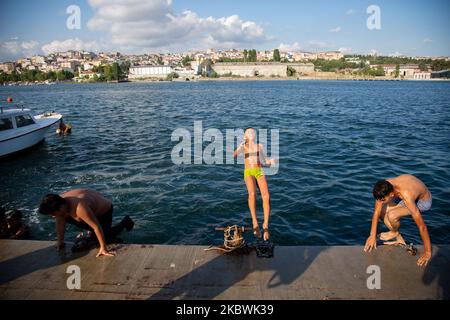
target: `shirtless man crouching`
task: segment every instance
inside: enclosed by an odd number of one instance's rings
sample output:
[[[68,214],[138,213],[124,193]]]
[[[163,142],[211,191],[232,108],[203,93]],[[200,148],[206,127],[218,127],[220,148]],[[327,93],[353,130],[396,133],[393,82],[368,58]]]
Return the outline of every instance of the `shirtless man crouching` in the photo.
[[[133,228],[134,223],[128,215],[117,225],[112,228],[112,219],[113,207],[112,202],[94,190],[82,189],[75,189],[58,195],[56,194],[48,194],[43,198],[39,208],[40,213],[46,215],[50,215],[55,218],[57,238],[58,242],[57,246],[59,250],[64,247],[64,236],[66,223],[72,224],[80,228],[94,232],[100,246],[97,256],[114,256],[115,252],[107,250],[106,243],[114,239],[117,234],[125,228],[128,232]]]
[[[418,266],[423,266],[427,264],[431,257],[431,244],[427,228],[422,217],[423,212],[430,210],[432,203],[432,196],[424,183],[414,176],[409,174],[405,174],[394,178],[378,181],[373,188],[373,195],[376,201],[372,220],[371,231],[365,245],[364,251],[369,252],[374,248],[376,249],[376,240],[378,220],[381,218],[390,231],[381,233],[380,238],[387,245],[406,245],[404,240],[399,231],[401,218],[406,216],[411,215],[419,230],[424,246],[424,252],[417,262]]]

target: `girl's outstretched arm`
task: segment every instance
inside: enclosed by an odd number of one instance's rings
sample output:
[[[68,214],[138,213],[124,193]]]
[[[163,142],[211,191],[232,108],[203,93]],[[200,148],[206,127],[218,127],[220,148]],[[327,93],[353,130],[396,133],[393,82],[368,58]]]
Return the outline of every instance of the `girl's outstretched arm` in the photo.
[[[242,152],[244,149],[244,144],[246,143],[242,142],[234,152],[234,157],[237,157],[241,151]]]
[[[274,160],[269,158],[267,158],[264,147],[262,144],[259,144],[259,146],[260,162],[266,165],[267,166],[272,166],[270,165],[274,164]]]

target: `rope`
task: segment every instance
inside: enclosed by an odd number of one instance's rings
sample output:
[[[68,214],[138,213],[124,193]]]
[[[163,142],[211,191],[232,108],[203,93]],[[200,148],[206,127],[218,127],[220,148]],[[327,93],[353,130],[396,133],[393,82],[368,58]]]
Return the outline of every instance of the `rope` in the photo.
[[[231,226],[227,227],[224,230],[224,241],[223,246],[215,247],[211,247],[203,250],[206,250],[204,251],[215,250],[219,250],[228,253],[233,251],[237,249],[243,248],[245,245],[245,241],[243,237],[243,228],[236,225]]]

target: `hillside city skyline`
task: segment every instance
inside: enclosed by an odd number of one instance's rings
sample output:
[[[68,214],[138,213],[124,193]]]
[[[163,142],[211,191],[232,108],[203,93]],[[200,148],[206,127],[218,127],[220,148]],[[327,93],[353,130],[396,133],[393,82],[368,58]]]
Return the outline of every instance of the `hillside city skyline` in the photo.
[[[187,0],[150,0],[146,1],[120,0],[109,1],[99,0],[68,0],[60,1],[42,0],[30,2],[25,0],[4,0],[0,5],[0,61],[14,61],[22,57],[28,57],[72,50],[83,50],[93,52],[109,52],[118,51],[126,55],[153,53],[179,53],[195,50],[206,51],[209,47],[217,50],[254,48],[259,51],[278,49],[283,52],[312,52],[339,51],[345,54],[376,54],[384,56],[437,57],[450,56],[450,42],[446,31],[450,29],[450,3],[444,0],[422,1],[394,1],[380,0],[375,3],[355,0],[340,2],[320,0],[313,3],[301,1],[288,1],[281,5],[268,1],[261,1],[256,4],[233,0],[224,3]]]
[[[21,56],[15,59],[4,60],[0,60],[0,63],[13,62],[18,62],[24,59],[29,59],[41,57],[48,57],[64,55],[71,53],[91,54],[95,56],[100,56],[104,55],[109,56],[135,57],[142,56],[190,56],[201,55],[208,56],[208,58],[217,57],[241,58],[244,51],[252,50],[256,50],[258,56],[258,60],[271,60],[274,50],[278,50],[282,58],[286,57],[295,56],[299,57],[293,61],[310,60],[321,56],[324,57],[328,55],[338,54],[342,57],[346,56],[350,57],[355,56],[377,56],[399,58],[426,59],[450,59],[450,56],[442,55],[426,55],[420,56],[414,55],[398,54],[400,53],[385,55],[381,54],[376,51],[364,53],[348,53],[337,50],[310,51],[304,50],[284,50],[276,48],[261,50],[257,50],[253,48],[239,49],[232,48],[228,49],[211,48],[204,50],[198,49],[194,49],[182,51],[164,52],[155,51],[151,52],[133,53],[122,52],[118,50],[104,51],[96,51],[72,48],[67,50],[56,52],[52,52],[48,54],[34,54],[26,56]]]

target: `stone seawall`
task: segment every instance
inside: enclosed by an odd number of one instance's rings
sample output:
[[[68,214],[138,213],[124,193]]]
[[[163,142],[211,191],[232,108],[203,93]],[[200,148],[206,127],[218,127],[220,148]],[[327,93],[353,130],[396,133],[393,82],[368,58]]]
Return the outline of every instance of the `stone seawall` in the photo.
[[[289,66],[296,71],[300,75],[306,75],[314,73],[314,65],[311,63],[302,64],[300,63],[217,63],[212,65],[212,69],[220,76],[227,75],[231,75],[245,77],[255,77],[259,76],[270,77],[286,77]]]

